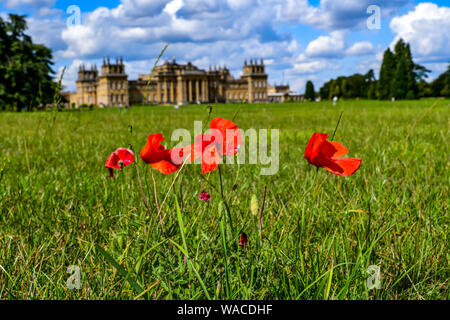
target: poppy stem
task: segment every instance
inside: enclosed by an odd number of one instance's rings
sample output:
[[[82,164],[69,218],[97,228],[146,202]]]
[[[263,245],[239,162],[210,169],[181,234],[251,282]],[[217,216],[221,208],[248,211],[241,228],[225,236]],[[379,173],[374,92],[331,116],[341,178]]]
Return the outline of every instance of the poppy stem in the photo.
[[[262,205],[260,211],[259,220],[259,224],[260,242],[260,250],[262,247],[262,217],[265,205],[265,201],[266,197],[267,186],[265,186],[264,191],[264,193]]]
[[[224,196],[223,189],[222,177],[221,170],[221,166],[219,163],[218,168],[219,173],[220,189],[221,197],[226,209],[228,215],[229,223],[230,221],[231,232],[233,233],[234,230],[233,223],[229,206]]]
[[[342,116],[344,111],[341,111],[338,121],[335,128],[332,136],[331,141],[335,141],[334,140],[335,135],[340,123]]]
[[[220,186],[220,190],[222,198],[224,197],[223,191],[222,176],[221,171],[221,167],[222,166],[218,165],[219,176]]]
[[[149,206],[145,195],[145,191],[142,184],[142,180],[141,178],[139,169],[137,164],[135,162],[135,167],[137,174],[138,179],[140,188],[141,190],[143,201],[144,204],[146,208],[146,215],[148,216],[150,213]]]
[[[154,193],[155,203],[157,208],[160,221],[160,223],[163,235],[166,237],[166,233],[165,232],[163,220],[161,214],[160,206],[159,205],[157,194],[157,189],[156,182],[154,178],[153,170],[151,171],[152,175],[152,179],[154,188]]]

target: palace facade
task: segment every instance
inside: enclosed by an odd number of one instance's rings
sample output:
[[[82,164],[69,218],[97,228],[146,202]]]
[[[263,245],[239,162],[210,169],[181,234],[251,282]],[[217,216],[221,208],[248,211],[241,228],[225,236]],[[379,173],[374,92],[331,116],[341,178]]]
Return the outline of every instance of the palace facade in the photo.
[[[225,67],[210,67],[208,71],[200,69],[189,62],[185,64],[178,64],[174,58],[170,62],[167,58],[165,63],[155,68],[153,75],[147,74],[139,75],[137,80],[129,80],[125,70],[125,66],[121,57],[112,63],[109,58],[104,58],[100,75],[95,65],[88,69],[83,65],[79,67],[76,85],[77,91],[70,94],[70,104],[79,107],[84,104],[88,105],[109,106],[128,106],[134,104],[179,104],[202,103],[257,102],[268,102],[268,76],[265,72],[265,67],[262,58],[259,62],[255,60],[245,61],[243,67],[243,72],[239,79],[235,79],[230,73],[229,69]]]

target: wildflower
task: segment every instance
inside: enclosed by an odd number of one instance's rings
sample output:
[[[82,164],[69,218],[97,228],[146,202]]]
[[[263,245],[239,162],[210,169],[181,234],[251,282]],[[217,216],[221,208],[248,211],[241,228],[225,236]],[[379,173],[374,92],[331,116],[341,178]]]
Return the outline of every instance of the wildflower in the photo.
[[[246,233],[241,233],[240,235],[239,246],[244,247],[247,243],[248,241]]]
[[[181,152],[179,148],[175,149],[165,149],[160,143],[165,140],[161,133],[155,134],[150,134],[147,141],[146,145],[141,149],[140,156],[143,161],[149,164],[154,168],[164,174],[169,174],[174,172],[180,167],[181,163],[176,162],[172,160],[172,154]]]
[[[221,161],[223,155],[235,155],[238,151],[242,142],[242,136],[236,124],[229,120],[221,118],[214,118],[210,124],[211,134],[203,134],[197,136],[194,143],[183,150],[186,154],[190,153],[190,161],[192,162],[197,158],[202,157],[201,165],[203,174],[207,173],[216,169]]]
[[[354,174],[359,169],[362,160],[357,158],[340,158],[348,153],[348,149],[336,141],[328,141],[329,134],[314,133],[309,141],[305,151],[304,157],[306,158],[308,162],[318,167],[324,168],[334,174],[342,176],[348,176]]]
[[[204,190],[200,192],[199,196],[199,200],[201,200],[207,202],[210,200],[210,194],[208,193]]]
[[[134,155],[132,151],[128,149],[124,148],[118,148],[108,157],[105,164],[105,168],[109,169],[110,177],[114,179],[114,174],[113,169],[117,169],[120,170],[124,167],[134,162]]]

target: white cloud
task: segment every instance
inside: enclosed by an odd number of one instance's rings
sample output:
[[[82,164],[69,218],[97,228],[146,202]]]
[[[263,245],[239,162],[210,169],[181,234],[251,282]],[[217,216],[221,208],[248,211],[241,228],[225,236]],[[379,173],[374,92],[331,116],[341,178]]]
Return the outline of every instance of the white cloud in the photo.
[[[336,32],[331,32],[330,36],[320,36],[316,39],[310,42],[305,50],[305,54],[310,57],[335,57],[340,56],[343,52],[345,44],[344,37],[344,33],[339,31],[334,31]]]
[[[55,1],[56,0],[6,0],[4,5],[8,8],[15,8],[27,6],[38,7],[42,7],[46,6],[49,7],[54,5]]]
[[[365,41],[361,42],[358,42],[354,44],[349,48],[346,50],[346,54],[355,56],[366,55],[374,53],[374,48],[371,42]]]
[[[411,4],[412,0],[379,0],[375,2],[371,0],[321,0],[319,6],[310,6],[307,0],[275,0],[276,16],[278,21],[292,23],[303,23],[321,29],[330,31],[366,29],[366,21],[370,16],[366,11],[369,6],[375,4],[379,6],[381,10],[381,18],[387,18],[393,16],[398,10],[398,9]]]
[[[390,28],[396,35],[390,46],[392,46],[401,38],[410,44],[413,56],[423,61],[441,61],[450,59],[450,7],[439,7],[435,4],[431,3],[420,3],[411,11],[404,15],[393,18],[390,24]]]

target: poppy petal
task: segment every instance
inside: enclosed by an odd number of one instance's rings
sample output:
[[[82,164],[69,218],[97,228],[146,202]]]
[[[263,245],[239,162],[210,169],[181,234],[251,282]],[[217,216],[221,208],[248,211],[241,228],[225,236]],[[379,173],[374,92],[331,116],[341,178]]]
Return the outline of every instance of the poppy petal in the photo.
[[[216,141],[218,148],[219,152],[224,155],[232,155],[236,154],[239,150],[242,144],[242,136],[240,131],[238,127],[235,123],[230,120],[222,118],[216,118],[211,121],[210,126],[211,131],[213,135],[217,136]]]
[[[119,162],[119,158],[115,152],[114,152],[110,154],[110,155],[107,159],[105,164],[105,168],[113,168],[120,169],[120,167],[118,163]]]
[[[181,163],[178,158],[178,157],[183,155],[183,152],[181,148],[170,149],[166,149],[161,145],[161,141],[164,141],[164,137],[159,133],[149,135],[148,139],[146,144],[141,151],[140,155],[142,160],[150,165],[157,170],[164,174],[169,174],[175,171],[180,167]],[[176,161],[172,161],[172,155]]]
[[[344,159],[339,159],[334,162],[334,165],[326,166],[323,167],[333,174],[334,174],[342,176],[349,176],[355,173],[360,167],[361,161],[363,160],[356,158],[342,158]]]
[[[218,151],[215,145],[211,144],[210,146],[206,147],[202,155],[202,162],[201,166],[202,170],[202,173],[205,174],[216,169],[220,163],[221,159]]]
[[[132,151],[128,149],[124,148],[118,148],[115,152],[119,158],[123,163],[123,166],[125,166],[129,165],[134,162],[134,155]]]
[[[165,140],[161,133],[156,134],[149,134],[146,145],[143,148],[140,153],[141,158],[144,162],[148,163],[152,163],[157,162],[168,157],[169,151],[164,148],[160,143]]]
[[[321,150],[321,146],[325,142],[329,135],[315,132],[311,137],[307,145],[304,156],[306,160],[310,163],[314,165],[318,165],[313,161],[319,156]]]
[[[178,170],[179,166],[174,164],[170,161],[166,160],[161,160],[161,161],[150,163],[150,164],[153,168],[166,175],[174,172]]]
[[[332,156],[333,159],[337,159],[347,154],[349,151],[347,148],[338,142],[334,141],[332,141],[329,143],[333,145],[333,146],[336,150],[334,154]]]

